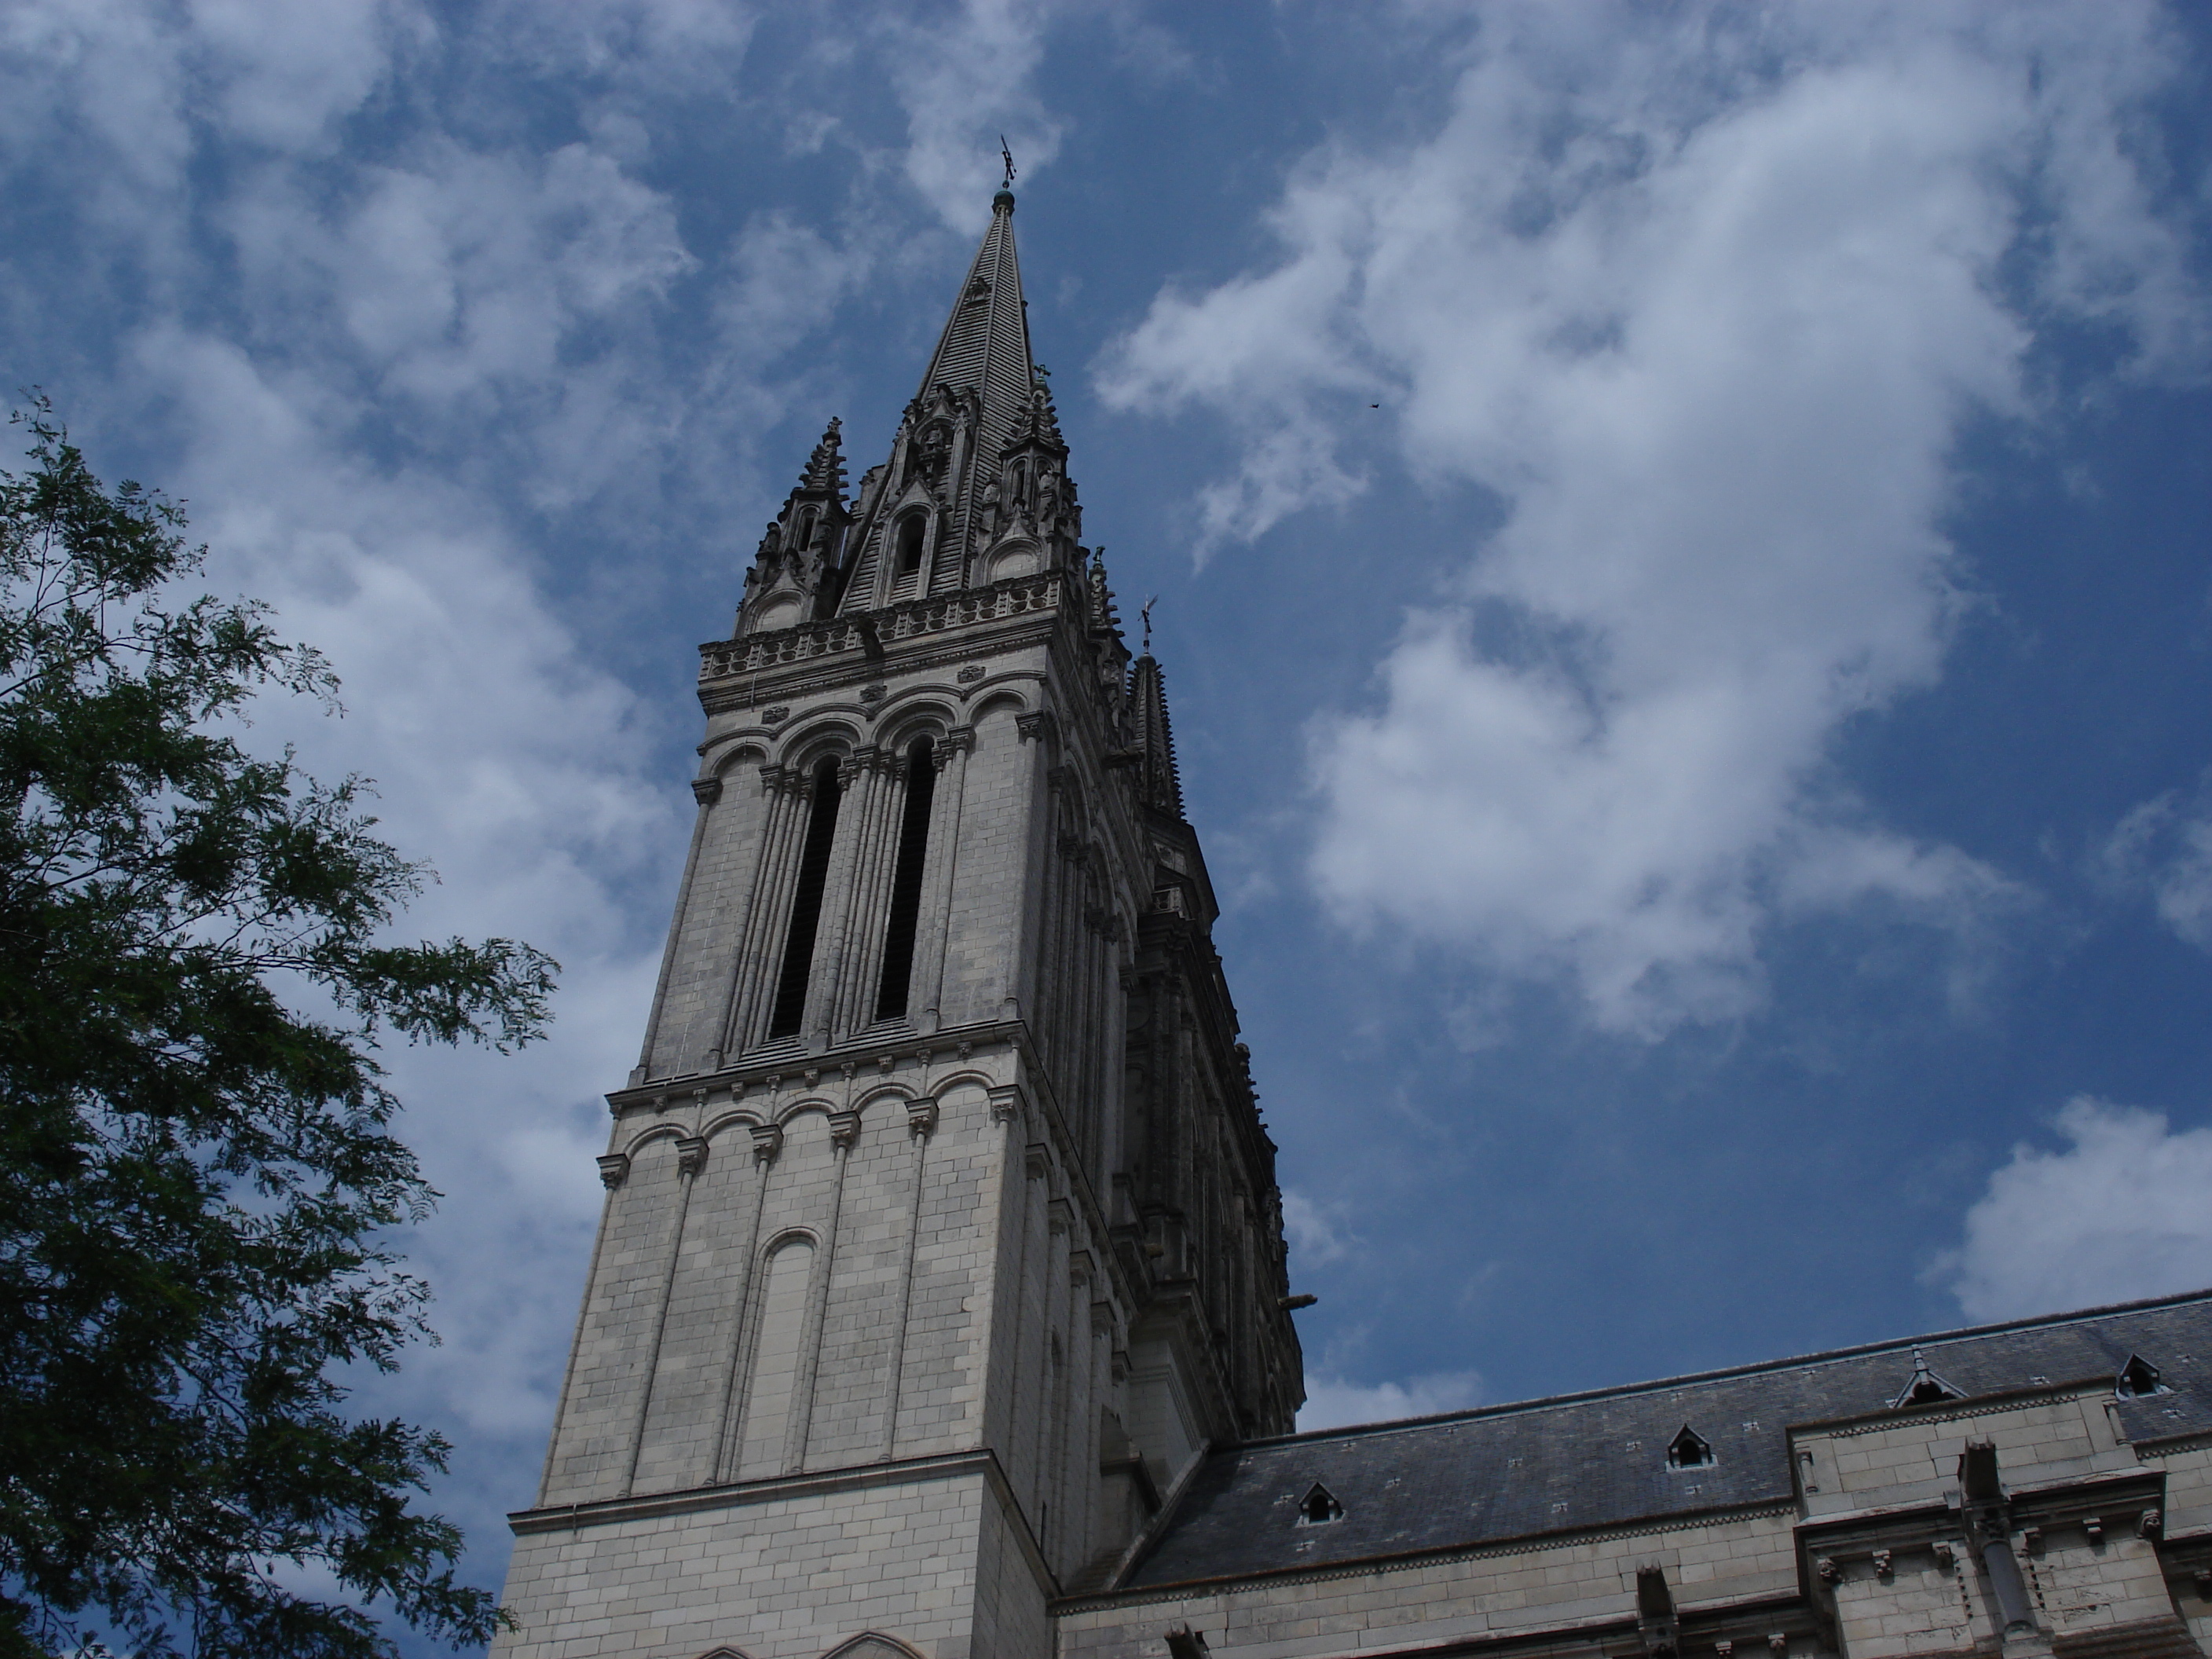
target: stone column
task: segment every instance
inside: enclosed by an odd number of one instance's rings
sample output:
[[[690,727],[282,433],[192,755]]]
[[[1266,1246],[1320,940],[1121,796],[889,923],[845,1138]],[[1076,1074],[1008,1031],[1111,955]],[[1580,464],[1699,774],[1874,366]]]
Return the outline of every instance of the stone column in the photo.
[[[951,904],[960,856],[960,836],[969,758],[975,747],[975,733],[972,725],[954,727],[938,746],[940,778],[933,808],[927,876],[917,929],[918,1017],[913,1023],[927,1036],[940,1025],[945,969],[951,940]]]
[[[817,948],[801,1032],[811,1051],[818,1052],[831,1042],[836,1004],[846,957],[843,945],[853,905],[856,868],[872,828],[882,781],[875,750],[849,758],[842,772],[846,796],[836,826],[817,935]]]
[[[678,1140],[679,1194],[659,1289],[653,1332],[638,1388],[620,1496],[630,1496],[635,1475],[668,1316],[672,1292],[682,1249],[685,1220],[696,1178],[705,1162],[708,1143],[695,1135]]]

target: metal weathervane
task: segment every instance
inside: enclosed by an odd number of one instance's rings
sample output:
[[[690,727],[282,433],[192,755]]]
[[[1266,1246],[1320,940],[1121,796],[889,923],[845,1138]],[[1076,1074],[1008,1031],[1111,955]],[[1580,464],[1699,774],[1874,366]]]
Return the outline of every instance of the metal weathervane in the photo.
[[[1004,176],[1001,188],[1010,190],[1016,176],[1016,168],[1005,137],[1002,132],[1001,137],[1001,155],[1004,166]]]

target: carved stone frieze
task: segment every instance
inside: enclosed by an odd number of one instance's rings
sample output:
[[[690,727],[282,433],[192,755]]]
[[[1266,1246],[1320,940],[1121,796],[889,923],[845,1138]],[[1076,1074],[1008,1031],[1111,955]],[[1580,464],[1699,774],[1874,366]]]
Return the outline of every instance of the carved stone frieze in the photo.
[[[995,582],[988,587],[902,601],[855,617],[802,624],[702,646],[701,681],[732,678],[848,652],[860,655],[871,636],[880,645],[979,623],[1055,611],[1060,606],[1062,585],[1071,579],[1062,571],[1052,570]],[[864,632],[860,622],[871,622],[872,629]]]

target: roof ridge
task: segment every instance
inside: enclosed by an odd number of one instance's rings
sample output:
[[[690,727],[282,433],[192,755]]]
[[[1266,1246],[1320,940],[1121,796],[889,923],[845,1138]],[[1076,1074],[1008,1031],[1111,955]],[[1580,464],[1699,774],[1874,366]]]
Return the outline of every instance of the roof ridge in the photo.
[[[1217,1448],[1214,1455],[1282,1445],[1429,1428],[1450,1423],[1474,1421],[1607,1398],[1628,1398],[1692,1385],[1800,1369],[1822,1364],[2008,1333],[2081,1323],[2115,1316],[2212,1300],[2212,1287],[2161,1297],[1953,1329],[1639,1382],[1411,1418],[1391,1419],[1229,1443]]]

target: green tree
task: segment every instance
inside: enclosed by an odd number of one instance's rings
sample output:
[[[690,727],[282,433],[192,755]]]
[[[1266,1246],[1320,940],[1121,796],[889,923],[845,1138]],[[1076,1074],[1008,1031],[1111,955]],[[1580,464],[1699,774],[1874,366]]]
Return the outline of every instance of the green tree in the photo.
[[[136,483],[106,490],[41,398],[32,400],[27,471],[0,474],[0,1654],[75,1653],[89,1632],[137,1654],[337,1656],[391,1654],[380,1613],[459,1645],[485,1641],[502,1620],[489,1593],[456,1583],[457,1528],[410,1505],[449,1450],[438,1435],[404,1423],[352,1417],[335,1372],[363,1364],[388,1370],[423,1328],[424,1285],[401,1270],[389,1241],[436,1197],[390,1127],[396,1108],[374,1057],[380,1037],[514,1047],[540,1033],[557,964],[515,941],[392,944],[386,926],[429,873],[372,835],[360,781],[319,785],[283,758],[255,758],[234,736],[251,698],[267,689],[332,700],[336,681],[314,652],[277,639],[261,605],[189,596],[206,550],[187,546],[179,508]],[[327,1601],[287,1587],[336,1581]]]

